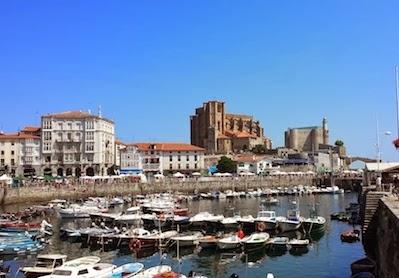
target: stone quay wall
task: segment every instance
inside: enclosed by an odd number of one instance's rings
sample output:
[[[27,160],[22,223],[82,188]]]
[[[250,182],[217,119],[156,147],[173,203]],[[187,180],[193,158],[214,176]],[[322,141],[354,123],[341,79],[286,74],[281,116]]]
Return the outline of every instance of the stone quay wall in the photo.
[[[261,188],[261,189],[277,187],[291,187],[301,185],[314,185],[316,180],[312,177],[287,177],[281,176],[279,177],[249,178],[242,178],[238,179],[232,178],[224,178],[219,180],[209,181],[198,181],[194,180],[186,181],[172,181],[141,183],[119,183],[73,184],[66,185],[62,184],[56,186],[52,185],[30,186],[16,188],[4,187],[0,188],[0,204],[5,205],[27,203],[47,202],[53,199],[60,199],[75,200],[88,197],[113,196],[130,196],[140,194],[158,193],[167,192],[173,193],[179,192],[188,194],[206,192],[231,190],[244,191]]]
[[[377,277],[384,278],[394,278],[399,277],[399,200],[397,196],[395,197],[385,197],[380,200],[377,212],[376,230],[373,256],[377,264]]]

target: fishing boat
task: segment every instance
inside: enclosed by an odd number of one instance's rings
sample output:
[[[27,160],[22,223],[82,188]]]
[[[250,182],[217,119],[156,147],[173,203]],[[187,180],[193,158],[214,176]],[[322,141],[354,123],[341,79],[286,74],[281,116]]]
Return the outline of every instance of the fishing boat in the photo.
[[[141,249],[145,249],[154,248],[160,245],[164,244],[170,239],[177,236],[179,232],[172,230],[173,231],[160,232],[156,231],[150,232],[144,230],[145,232],[137,236],[133,239],[131,241],[129,245],[130,250],[133,251],[137,251]]]
[[[281,232],[286,232],[291,231],[298,230],[301,225],[300,214],[299,210],[298,209],[294,209],[292,210],[288,210],[287,213],[287,217],[277,217],[278,228],[279,228]]]
[[[34,278],[50,274],[53,272],[56,267],[62,266],[65,262],[67,257],[66,255],[52,254],[48,254],[44,255],[38,255],[37,258],[35,265],[32,267],[26,267],[22,268],[22,272],[26,278]]]
[[[132,277],[137,278],[152,278],[156,275],[171,272],[172,270],[173,269],[169,266],[165,265],[162,265],[158,266],[152,267],[141,272]]]
[[[282,248],[286,248],[288,244],[289,240],[289,238],[287,237],[274,237],[269,240],[269,242],[273,247]]]
[[[221,250],[237,249],[237,248],[241,247],[241,239],[235,235],[230,235],[232,236],[229,236],[219,239],[217,243],[217,247]]]
[[[68,218],[72,219],[79,218],[88,218],[90,217],[90,213],[101,212],[105,212],[98,207],[96,206],[90,206],[73,204],[68,208],[64,208],[59,210],[59,214],[61,218],[65,219]]]
[[[221,221],[225,218],[224,217],[223,215],[215,215],[208,212],[201,212],[193,216],[189,219],[189,222],[194,226],[199,226],[210,223],[216,223]]]
[[[143,270],[144,266],[143,264],[139,263],[128,263],[118,267],[113,270],[111,278],[129,278],[133,277],[141,271]]]
[[[197,246],[199,243],[199,239],[202,235],[201,233],[195,232],[193,233],[187,234],[183,234],[176,236],[172,237],[171,240],[175,241],[180,247],[184,247]]]
[[[199,246],[204,249],[213,249],[217,247],[217,242],[218,244],[219,237],[211,235],[207,235],[209,236],[200,237],[198,241],[199,241]]]
[[[289,246],[291,246],[291,248],[303,248],[308,246],[309,244],[309,240],[307,239],[291,239],[288,243]]]
[[[308,218],[302,218],[302,225],[305,232],[310,233],[323,232],[325,229],[326,220],[324,217],[318,216],[318,214],[316,208],[316,204],[314,204],[312,209],[310,211],[310,217]]]
[[[340,237],[341,239],[341,241],[350,243],[361,240],[360,239],[360,230],[354,229],[355,230],[350,230],[342,233]]]
[[[84,276],[86,278],[107,278],[112,276],[113,271],[116,267],[115,265],[106,263],[97,263],[100,259],[94,256],[92,257],[85,257],[78,259],[66,262],[62,266],[55,268],[52,274],[41,277],[50,278],[65,278],[69,277],[72,278],[76,278]]]
[[[246,250],[251,250],[261,248],[265,246],[270,237],[271,236],[267,233],[266,233],[260,232],[262,233],[254,233],[242,239],[241,242]]]
[[[221,220],[220,222],[223,226],[226,229],[230,229],[235,228],[233,229],[237,228],[238,224],[241,219],[240,215],[235,215],[232,217],[227,217]]]
[[[264,200],[263,203],[267,205],[278,205],[279,203],[279,199],[275,198],[271,196],[270,196]]]
[[[257,216],[254,221],[256,226],[256,230],[262,232],[268,230],[275,230],[277,226],[277,224],[276,215],[274,211],[270,211],[263,210],[259,211]]]
[[[131,207],[126,210],[127,211],[119,215],[114,219],[116,223],[120,223],[130,225],[134,225],[138,224],[141,220],[141,218],[140,207],[136,206],[135,207]]]

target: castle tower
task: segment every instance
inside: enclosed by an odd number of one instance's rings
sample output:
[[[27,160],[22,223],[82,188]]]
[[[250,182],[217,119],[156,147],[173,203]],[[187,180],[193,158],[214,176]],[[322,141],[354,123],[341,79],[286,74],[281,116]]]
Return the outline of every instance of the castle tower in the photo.
[[[329,142],[329,132],[328,127],[327,120],[324,116],[322,123],[323,137],[323,144],[328,144]]]

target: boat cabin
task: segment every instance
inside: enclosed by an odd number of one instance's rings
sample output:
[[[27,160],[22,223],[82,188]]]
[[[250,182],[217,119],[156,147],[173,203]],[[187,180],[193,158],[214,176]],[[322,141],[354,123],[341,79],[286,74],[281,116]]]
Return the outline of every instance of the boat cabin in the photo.
[[[259,211],[258,214],[258,218],[276,218],[276,213],[273,211]]]
[[[35,267],[46,268],[55,268],[61,266],[65,263],[67,256],[65,255],[38,255]]]
[[[296,221],[300,219],[300,214],[299,210],[288,210],[287,213],[287,218],[288,220],[292,220]]]

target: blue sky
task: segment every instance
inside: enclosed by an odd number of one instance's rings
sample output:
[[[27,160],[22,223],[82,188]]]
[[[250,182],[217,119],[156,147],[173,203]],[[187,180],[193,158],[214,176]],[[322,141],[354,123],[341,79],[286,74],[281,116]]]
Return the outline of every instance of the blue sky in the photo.
[[[344,0],[264,1],[163,1],[21,1],[0,1],[0,97],[2,104],[0,123],[2,131],[13,131],[27,124],[38,124],[40,114],[66,110],[97,110],[98,105],[102,106],[103,114],[117,122],[117,136],[126,141],[189,141],[189,115],[206,100],[214,99],[226,101],[228,112],[253,114],[262,124],[276,146],[283,145],[283,132],[288,127],[319,124],[324,116],[328,118],[332,140],[339,138],[344,140],[351,154],[375,157],[376,121],[378,116],[381,131],[390,130],[396,136],[396,127],[394,65],[399,63],[399,1],[348,1]],[[399,160],[398,153],[390,142],[395,138],[382,135],[382,157],[387,160]]]

